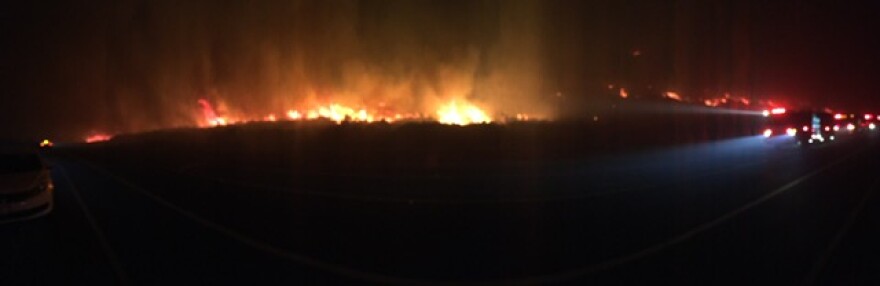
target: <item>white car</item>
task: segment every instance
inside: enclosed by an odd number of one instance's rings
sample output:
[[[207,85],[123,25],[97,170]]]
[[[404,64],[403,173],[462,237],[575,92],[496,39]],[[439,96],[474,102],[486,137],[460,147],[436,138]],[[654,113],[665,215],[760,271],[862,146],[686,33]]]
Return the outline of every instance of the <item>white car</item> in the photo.
[[[49,169],[39,155],[34,151],[0,151],[0,223],[31,219],[48,214],[53,209],[53,192],[54,188]]]

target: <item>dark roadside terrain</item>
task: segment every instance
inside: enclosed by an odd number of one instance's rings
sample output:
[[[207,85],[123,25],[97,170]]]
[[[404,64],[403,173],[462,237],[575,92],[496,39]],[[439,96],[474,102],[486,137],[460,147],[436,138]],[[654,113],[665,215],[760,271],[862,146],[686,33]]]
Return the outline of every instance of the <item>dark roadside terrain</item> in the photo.
[[[880,231],[874,230],[880,219],[880,137],[867,131],[843,134],[834,142],[800,147],[784,138],[760,138],[756,123],[718,116],[697,120],[683,116],[624,121],[544,122],[472,126],[292,123],[258,124],[202,130],[173,130],[120,137],[98,144],[60,146],[43,154],[53,165],[56,205],[53,214],[36,220],[0,225],[0,285],[236,285],[247,284],[362,285],[387,284],[415,285],[618,284],[738,284],[875,285],[880,279]]]

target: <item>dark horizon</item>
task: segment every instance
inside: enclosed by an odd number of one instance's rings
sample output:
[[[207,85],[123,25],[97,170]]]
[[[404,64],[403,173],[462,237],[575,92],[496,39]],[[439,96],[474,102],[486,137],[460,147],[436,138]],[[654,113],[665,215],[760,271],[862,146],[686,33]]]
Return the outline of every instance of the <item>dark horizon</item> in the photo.
[[[873,83],[878,74],[877,10],[866,2],[840,3],[810,1],[483,1],[261,1],[254,3],[236,3],[157,1],[83,1],[25,2],[8,5],[0,14],[7,43],[2,49],[3,104],[0,110],[0,138],[80,138],[88,132],[128,132],[183,125],[198,117],[198,98],[208,98],[247,112],[262,113],[311,98],[342,100],[366,105],[388,102],[401,109],[422,111],[436,98],[452,92],[504,112],[529,111],[577,113],[584,105],[554,111],[553,96],[558,92],[586,103],[609,95],[608,85],[624,87],[634,95],[646,96],[672,90],[690,98],[712,98],[728,93],[753,99],[781,101],[787,104],[840,109],[853,112],[878,112]]]

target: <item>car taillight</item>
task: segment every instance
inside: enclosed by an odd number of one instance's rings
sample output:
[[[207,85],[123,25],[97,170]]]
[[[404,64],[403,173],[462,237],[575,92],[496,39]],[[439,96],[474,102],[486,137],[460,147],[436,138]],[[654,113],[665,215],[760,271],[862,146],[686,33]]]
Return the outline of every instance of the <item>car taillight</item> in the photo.
[[[846,126],[847,130],[852,131],[855,129],[855,125],[851,123],[850,124],[846,124],[848,125]]]
[[[765,137],[769,137],[772,136],[773,133],[771,129],[765,129],[763,133],[764,138]]]
[[[869,129],[873,130],[877,127],[876,126],[874,123],[870,123],[868,127],[869,127]]]
[[[806,132],[809,131],[809,127],[807,126],[803,126],[802,129],[802,131]]]
[[[833,130],[835,131],[839,131],[840,127],[839,125],[835,125],[834,127],[833,125]]]
[[[830,127],[829,126],[825,126],[824,129],[824,131],[830,131]]]

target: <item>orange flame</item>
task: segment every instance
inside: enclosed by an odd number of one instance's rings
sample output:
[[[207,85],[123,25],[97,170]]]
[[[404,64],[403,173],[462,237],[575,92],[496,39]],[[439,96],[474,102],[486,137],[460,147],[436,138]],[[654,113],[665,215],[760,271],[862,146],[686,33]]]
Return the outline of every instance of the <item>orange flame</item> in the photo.
[[[682,101],[682,99],[680,95],[675,92],[670,91],[666,91],[668,92],[665,92],[665,97],[677,101]]]
[[[435,120],[443,124],[462,125],[493,122],[492,117],[480,107],[463,100],[452,100],[445,104],[441,104],[436,110],[436,117],[419,113],[401,113],[391,112],[384,104],[380,104],[379,109],[357,108],[337,103],[331,103],[324,105],[318,105],[308,109],[287,109],[280,118],[273,113],[263,116],[242,118],[233,120],[217,113],[211,104],[205,98],[198,100],[201,109],[203,120],[200,126],[205,127],[214,127],[256,121],[265,121],[272,122],[280,120],[294,121],[323,119],[335,122],[339,124],[343,122],[361,122],[368,123],[380,121],[387,122],[394,122],[410,120]],[[523,113],[517,113],[515,119],[519,121],[525,121],[541,117]]]
[[[437,111],[438,118],[436,119],[441,123],[455,125],[463,125],[479,123],[488,123],[492,122],[491,118],[486,113],[486,112],[476,106],[466,102],[453,100],[447,104],[441,106]]]

